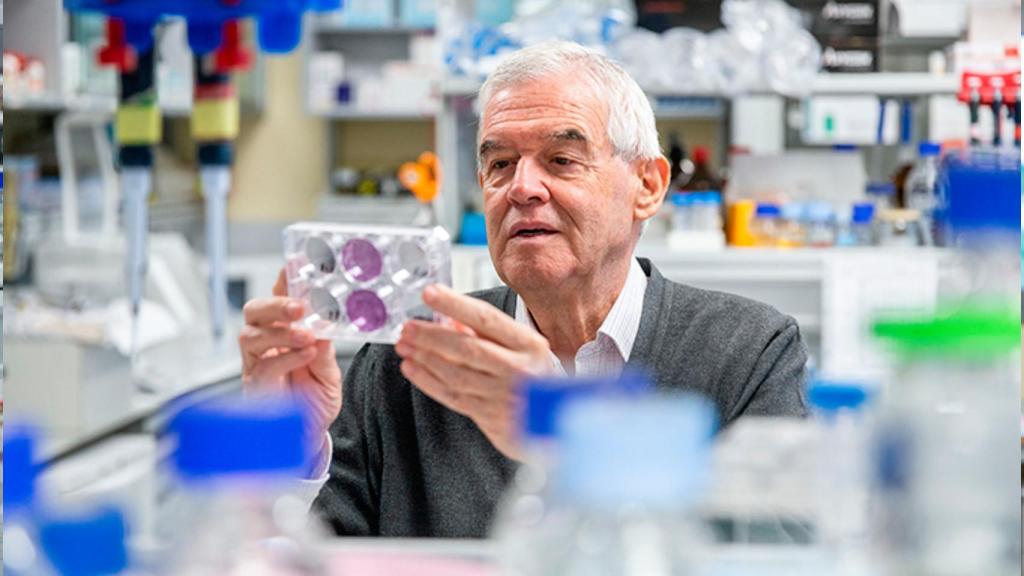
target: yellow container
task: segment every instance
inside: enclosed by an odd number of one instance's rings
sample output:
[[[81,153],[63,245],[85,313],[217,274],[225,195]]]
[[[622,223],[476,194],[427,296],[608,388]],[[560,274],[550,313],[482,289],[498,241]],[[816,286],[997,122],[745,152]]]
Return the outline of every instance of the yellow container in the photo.
[[[756,203],[752,200],[740,200],[730,204],[728,211],[727,235],[728,243],[733,246],[748,247],[756,246],[757,243],[751,229],[751,225],[756,211]]]

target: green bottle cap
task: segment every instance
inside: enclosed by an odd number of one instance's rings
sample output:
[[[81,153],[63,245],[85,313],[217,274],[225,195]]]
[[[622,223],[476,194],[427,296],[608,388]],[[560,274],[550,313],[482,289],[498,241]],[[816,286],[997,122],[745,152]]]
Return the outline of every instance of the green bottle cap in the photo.
[[[873,323],[873,332],[876,337],[891,342],[897,353],[906,356],[940,356],[956,358],[985,360],[1007,354],[1021,345],[1021,332],[1020,315],[1004,308],[989,308],[977,306],[965,306],[953,311],[927,316],[882,318]]]

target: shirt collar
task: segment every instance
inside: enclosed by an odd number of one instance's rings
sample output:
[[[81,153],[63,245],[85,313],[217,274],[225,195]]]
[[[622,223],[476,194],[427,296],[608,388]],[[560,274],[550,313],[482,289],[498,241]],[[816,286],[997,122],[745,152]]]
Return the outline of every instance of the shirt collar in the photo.
[[[604,335],[613,342],[624,362],[628,362],[638,332],[643,306],[643,302],[648,280],[638,261],[633,257],[625,285],[598,330],[598,335]],[[521,296],[517,296],[514,319],[519,323],[526,325],[539,332]]]

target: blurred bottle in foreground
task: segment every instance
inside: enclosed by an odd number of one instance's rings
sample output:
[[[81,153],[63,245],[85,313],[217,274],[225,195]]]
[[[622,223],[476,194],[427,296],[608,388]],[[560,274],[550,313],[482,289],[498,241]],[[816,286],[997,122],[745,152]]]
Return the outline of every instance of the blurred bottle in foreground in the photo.
[[[1020,530],[1018,468],[1020,333],[1020,316],[1004,310],[960,304],[954,312],[942,315],[889,319],[875,323],[874,333],[891,347],[895,366],[880,417],[876,462],[877,514],[874,524],[875,543],[889,575],[926,574],[938,576],[1003,575],[1020,574]]]
[[[534,575],[595,576],[630,574],[675,575],[697,574],[700,557],[711,539],[694,508],[705,492],[710,475],[710,447],[715,417],[711,403],[695,397],[662,395],[629,400],[609,398],[586,399],[568,406],[559,420],[559,437],[563,443],[560,464],[554,480],[554,498],[562,512],[557,521],[540,525],[532,552],[537,558],[539,569]]]
[[[1019,312],[1020,279],[1021,181],[1019,150],[976,149],[951,152],[943,160],[939,186],[942,206],[940,231],[944,244],[955,249],[957,265],[956,271],[942,287],[940,296],[947,301],[981,300]]]
[[[3,437],[3,568],[3,573],[15,576],[34,576],[54,573],[44,557],[39,542],[36,497],[36,481],[38,470],[35,458],[37,435],[32,428],[8,425]]]
[[[84,506],[71,509],[56,509],[37,494],[38,464],[36,460],[37,433],[33,428],[17,425],[9,426],[4,432],[3,464],[4,468],[3,574],[15,576],[109,576],[128,573],[127,525],[121,511],[109,506]]]
[[[868,511],[870,480],[870,440],[872,432],[872,418],[869,412],[869,393],[863,385],[845,382],[817,381],[809,387],[808,397],[813,413],[816,433],[815,478],[817,517],[815,521],[820,542],[835,565],[851,568],[855,565],[864,568],[868,560]]]
[[[305,419],[299,403],[281,398],[244,399],[229,397],[187,407],[173,416],[168,429],[175,446],[171,459],[177,479],[186,495],[176,508],[173,529],[177,540],[166,562],[170,574],[239,576],[249,574],[315,574],[323,570],[315,549],[325,533],[300,498],[290,493],[308,461],[304,450]]]
[[[564,507],[557,507],[553,499],[552,480],[558,471],[559,455],[559,443],[556,433],[558,419],[568,405],[585,399],[600,396],[627,397],[646,393],[650,386],[648,379],[640,374],[627,374],[618,379],[598,378],[540,378],[525,380],[521,388],[523,413],[520,431],[523,453],[522,462],[497,507],[491,535],[498,544],[498,562],[507,574],[542,574],[539,558],[534,552],[540,528],[550,529],[566,519]]]

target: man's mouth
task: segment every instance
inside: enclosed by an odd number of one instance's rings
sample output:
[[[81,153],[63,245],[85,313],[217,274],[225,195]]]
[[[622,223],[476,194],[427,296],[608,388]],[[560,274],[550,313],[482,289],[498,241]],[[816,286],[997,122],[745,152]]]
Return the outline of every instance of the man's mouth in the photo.
[[[555,234],[556,232],[552,230],[535,228],[528,228],[517,231],[513,236],[515,238],[526,238],[549,235]]]

